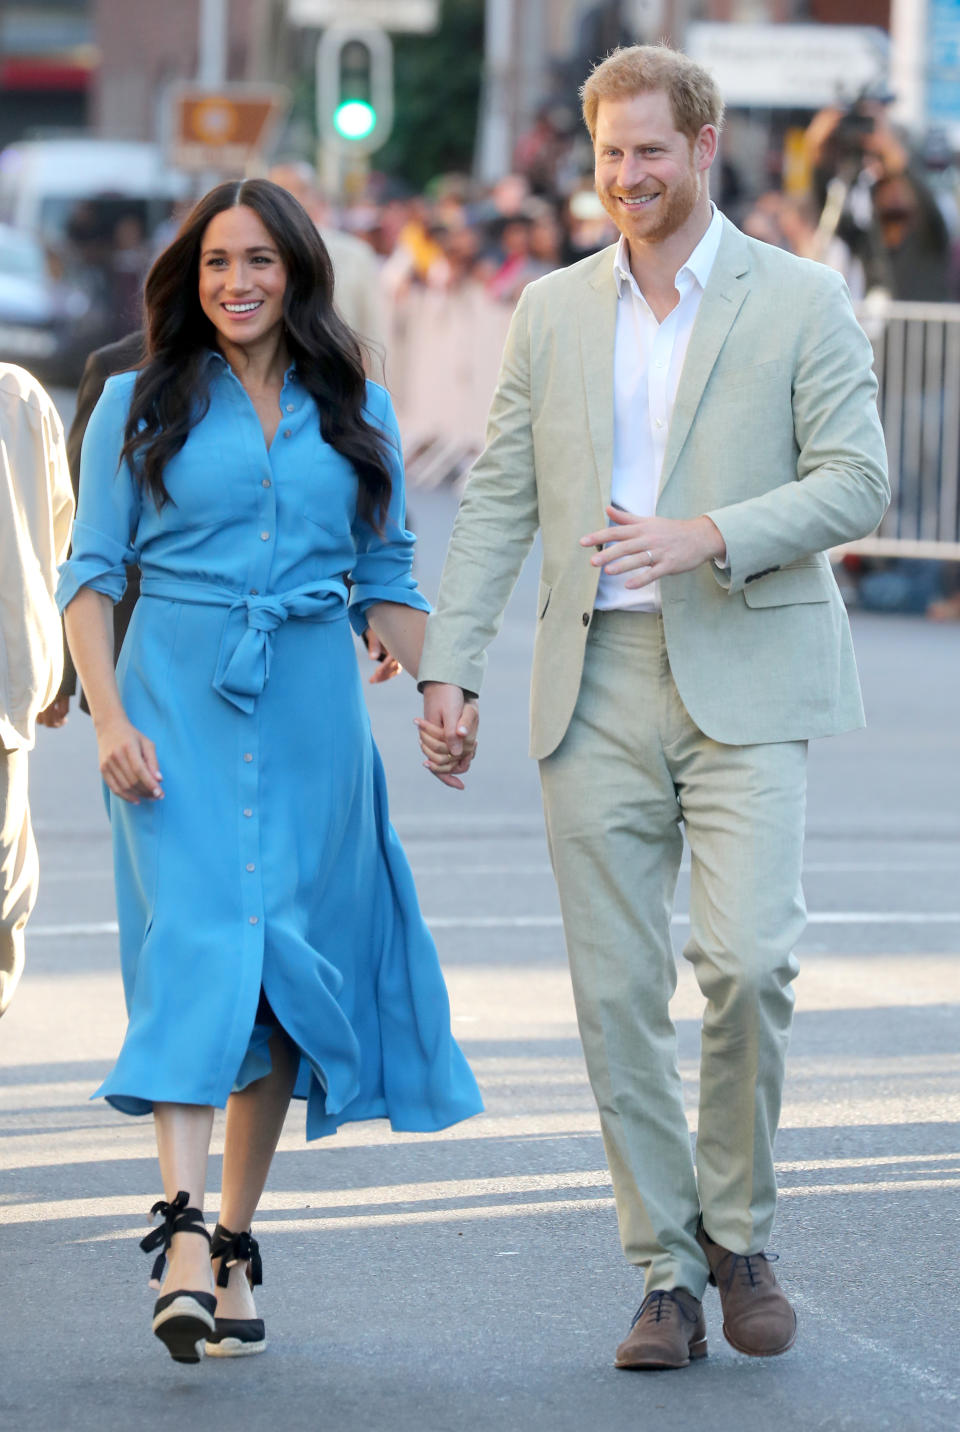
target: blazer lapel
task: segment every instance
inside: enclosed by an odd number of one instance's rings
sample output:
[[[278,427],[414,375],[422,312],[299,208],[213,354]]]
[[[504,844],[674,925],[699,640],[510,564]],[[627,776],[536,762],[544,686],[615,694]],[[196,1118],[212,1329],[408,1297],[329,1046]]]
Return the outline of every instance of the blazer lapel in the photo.
[[[602,251],[598,265],[578,292],[578,325],[583,381],[590,432],[602,505],[609,503],[611,497],[614,429],[614,361],[617,307],[617,291],[613,271],[613,259],[615,248]]]
[[[662,493],[671,476],[690,430],[708,380],[735,318],[749,290],[749,251],[741,233],[728,221],[724,219],[724,231],[715,262],[702,297],[682,370],[672,416],[658,493]]]

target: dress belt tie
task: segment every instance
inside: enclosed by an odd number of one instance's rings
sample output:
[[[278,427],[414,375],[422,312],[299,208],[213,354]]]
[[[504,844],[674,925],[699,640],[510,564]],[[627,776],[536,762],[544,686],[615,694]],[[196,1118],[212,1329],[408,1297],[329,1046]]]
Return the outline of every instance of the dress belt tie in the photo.
[[[186,603],[225,607],[227,611],[212,685],[219,695],[246,714],[253,713],[256,697],[262,693],[269,677],[272,654],[272,633],[289,618],[320,622],[339,620],[346,613],[347,591],[342,580],[328,579],[270,595],[241,594],[210,584],[146,577],[141,582],[141,595]]]

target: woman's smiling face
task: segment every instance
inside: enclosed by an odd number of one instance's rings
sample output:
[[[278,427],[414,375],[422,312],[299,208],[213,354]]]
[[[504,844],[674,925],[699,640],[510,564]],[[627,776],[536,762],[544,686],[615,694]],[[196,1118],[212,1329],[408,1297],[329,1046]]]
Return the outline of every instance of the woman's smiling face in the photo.
[[[211,220],[202,236],[199,269],[199,297],[202,310],[226,343],[242,347],[275,339],[283,323],[283,300],[287,285],[287,272],[276,244],[256,213],[246,205],[237,205],[218,214]]]

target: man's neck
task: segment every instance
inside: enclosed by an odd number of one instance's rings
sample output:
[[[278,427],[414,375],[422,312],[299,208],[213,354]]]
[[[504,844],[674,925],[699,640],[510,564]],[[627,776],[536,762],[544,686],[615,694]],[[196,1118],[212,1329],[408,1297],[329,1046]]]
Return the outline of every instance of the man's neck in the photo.
[[[627,242],[631,270],[639,288],[656,312],[656,304],[668,303],[668,310],[675,305],[677,298],[675,286],[676,275],[690,257],[706,233],[714,215],[708,199],[704,205],[699,204],[682,227],[660,242],[635,243]]]

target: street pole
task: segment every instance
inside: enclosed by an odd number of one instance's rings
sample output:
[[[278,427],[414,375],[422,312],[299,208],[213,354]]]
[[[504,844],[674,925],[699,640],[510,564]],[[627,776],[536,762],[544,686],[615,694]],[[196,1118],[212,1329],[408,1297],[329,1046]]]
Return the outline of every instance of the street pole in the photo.
[[[212,89],[222,86],[226,79],[227,14],[229,0],[200,0],[198,42],[197,80],[199,85]],[[201,193],[205,193],[217,184],[221,176],[213,171],[208,171],[198,175],[198,182],[201,186]]]
[[[519,58],[519,101],[517,119],[518,130],[522,133],[530,127],[546,97],[549,45],[545,0],[530,0],[519,12],[519,32],[516,46]]]
[[[511,117],[513,110],[511,87],[514,6],[512,0],[485,0],[485,54],[481,121],[477,159],[478,176],[483,183],[492,183],[509,172],[511,156]]]
[[[924,130],[926,115],[926,84],[928,0],[892,0],[890,23],[891,52],[890,61],[890,80],[894,98],[891,108],[891,117],[914,135]]]
[[[197,80],[200,85],[215,88],[223,84],[226,78],[227,22],[228,0],[200,0],[199,20]]]

